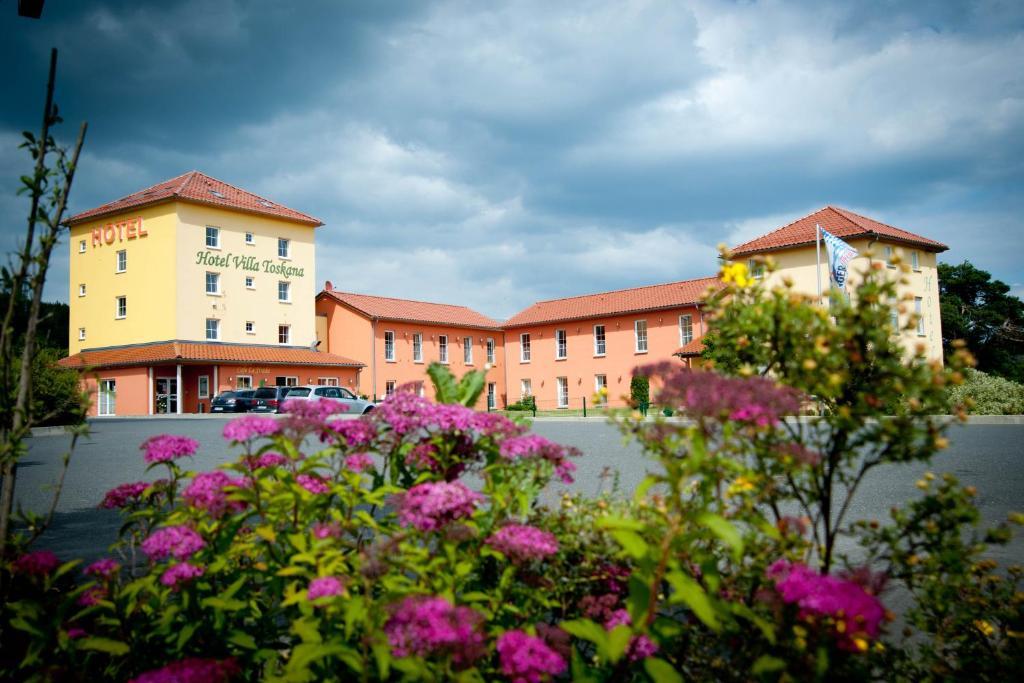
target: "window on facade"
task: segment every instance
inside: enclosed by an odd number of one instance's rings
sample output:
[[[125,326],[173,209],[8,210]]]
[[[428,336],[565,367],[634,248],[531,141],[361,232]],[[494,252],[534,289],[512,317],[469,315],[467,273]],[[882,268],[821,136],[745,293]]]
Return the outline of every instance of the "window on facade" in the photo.
[[[251,375],[236,375],[236,388],[241,389],[248,389],[252,388],[253,384],[252,377]]]
[[[594,325],[594,356],[604,356],[606,353],[606,333],[604,325]]]
[[[925,329],[923,313],[923,299],[920,297],[915,297],[914,303],[916,318],[917,316],[917,326],[916,330],[918,336],[925,336]]]
[[[116,253],[116,272],[121,273],[125,272],[127,267],[127,259],[126,250],[118,250]]]
[[[298,377],[294,376],[276,376],[274,382],[276,386],[294,387],[298,386]]]
[[[219,235],[220,231],[218,227],[207,226],[205,240],[207,248],[219,249],[220,247]]]
[[[85,253],[86,251],[86,241],[84,240],[80,240],[79,243],[79,253]]]
[[[290,302],[290,282],[278,281],[278,300],[282,302]]]
[[[254,234],[251,232],[246,232],[245,235],[245,244],[250,245],[254,244]]]
[[[116,380],[112,379],[105,379],[100,381],[98,396],[98,414],[107,416],[116,414]]]
[[[336,387],[339,386],[339,381],[337,377],[319,377],[317,380],[317,384],[323,386],[332,386]]]
[[[748,259],[748,270],[752,278],[758,280],[763,279],[764,273],[764,263],[755,259]]]
[[[386,361],[395,361],[395,336],[393,331],[384,331],[384,356]]]
[[[685,315],[681,315],[679,319],[680,345],[682,346],[687,344],[693,340],[693,335],[692,314],[687,314]]]
[[[892,262],[893,258],[893,246],[883,246],[883,256],[885,264],[889,267],[895,267]]]
[[[890,323],[892,330],[894,334],[899,334],[899,315],[898,311],[897,304],[894,303],[890,305]]]
[[[290,343],[290,325],[278,325],[278,342],[281,344],[286,344]]]
[[[278,258],[290,258],[290,240],[282,238],[278,238]]]
[[[206,319],[206,340],[217,340],[219,337],[219,320],[215,319]]]
[[[556,350],[556,359],[567,359],[567,335],[566,330],[556,330],[555,334]]]
[[[448,340],[447,335],[439,335],[438,340],[439,362],[444,363],[448,363]]]
[[[412,350],[414,362],[423,362],[422,347],[422,333],[413,333],[413,346]]]
[[[220,294],[219,283],[220,273],[206,272],[205,277],[205,285],[206,293],[212,295],[216,295]]]
[[[245,279],[245,287],[248,289],[254,289],[254,277],[252,276],[246,276]]]
[[[126,317],[127,309],[127,300],[126,296],[117,296],[116,299],[116,319],[123,319]]]
[[[638,320],[634,322],[635,340],[635,351],[638,353],[646,353],[648,349],[647,324],[645,320]]]
[[[83,327],[78,329],[78,337],[79,341],[82,341],[86,339],[86,328]]]
[[[607,404],[607,376],[603,374],[595,375],[595,390],[596,400],[599,405],[603,405]]]
[[[520,386],[521,389],[520,394],[521,398],[525,398],[532,395],[532,385],[530,379],[521,379]]]
[[[463,340],[464,364],[473,364],[473,348],[472,337],[464,337]]]
[[[486,362],[493,365],[495,362],[495,342],[493,338],[487,338],[486,343],[486,354],[487,360]]]
[[[396,380],[387,380],[385,386],[385,390],[386,396],[390,396],[395,393],[396,385]]]
[[[79,286],[78,293],[78,297],[82,297],[86,296],[86,285],[84,284],[80,284]]]
[[[245,321],[245,332],[248,334],[254,334],[254,321]]]
[[[496,383],[491,382],[487,384],[487,407],[490,411],[496,408]]]
[[[915,271],[920,271],[920,252],[916,250],[911,252],[912,269]]]
[[[202,375],[198,377],[198,398],[202,399],[209,398],[210,392],[210,378],[206,375]]]
[[[520,342],[521,362],[529,362],[531,358],[531,342],[529,333],[524,333],[520,335]]]
[[[556,377],[557,395],[557,408],[568,408],[568,381],[566,377]]]

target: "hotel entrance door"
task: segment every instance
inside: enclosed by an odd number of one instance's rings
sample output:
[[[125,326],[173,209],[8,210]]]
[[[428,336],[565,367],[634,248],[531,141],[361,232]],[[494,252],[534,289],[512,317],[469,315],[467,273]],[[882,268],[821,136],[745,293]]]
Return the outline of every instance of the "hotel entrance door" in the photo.
[[[176,378],[156,378],[156,412],[159,414],[173,414],[177,412],[177,382]]]

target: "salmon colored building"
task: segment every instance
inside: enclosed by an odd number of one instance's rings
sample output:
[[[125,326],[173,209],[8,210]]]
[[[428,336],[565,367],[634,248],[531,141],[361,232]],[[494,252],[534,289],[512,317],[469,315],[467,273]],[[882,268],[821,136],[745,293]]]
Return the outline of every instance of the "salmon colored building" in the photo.
[[[363,363],[317,350],[315,328],[315,230],[323,223],[313,217],[194,171],[70,217],[70,356],[59,363],[82,371],[85,385],[93,392],[92,415],[138,415],[208,411],[212,397],[224,389],[272,384],[323,383],[356,386]]]
[[[336,291],[329,281],[316,297],[317,337],[328,352],[358,359],[365,363],[366,369],[360,376],[358,392],[375,400],[381,399],[405,384],[417,384],[421,394],[433,398],[433,387],[426,375],[426,366],[435,361],[448,365],[453,373],[459,377],[471,370],[486,369],[486,386],[477,408],[501,408],[506,404],[505,371],[506,364],[503,334],[498,322],[467,307]]]

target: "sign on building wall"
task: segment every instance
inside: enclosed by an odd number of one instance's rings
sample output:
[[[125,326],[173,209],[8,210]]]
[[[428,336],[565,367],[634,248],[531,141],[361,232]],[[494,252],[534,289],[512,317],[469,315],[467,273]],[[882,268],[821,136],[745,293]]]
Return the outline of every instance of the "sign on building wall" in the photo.
[[[253,272],[263,272],[278,275],[285,278],[298,277],[304,277],[304,268],[268,259],[261,260],[256,257],[227,254],[221,255],[208,251],[197,251],[195,265],[218,268],[230,268]]]
[[[116,241],[123,242],[146,237],[148,234],[143,225],[142,216],[109,224],[91,229],[91,243],[93,248],[112,244]]]

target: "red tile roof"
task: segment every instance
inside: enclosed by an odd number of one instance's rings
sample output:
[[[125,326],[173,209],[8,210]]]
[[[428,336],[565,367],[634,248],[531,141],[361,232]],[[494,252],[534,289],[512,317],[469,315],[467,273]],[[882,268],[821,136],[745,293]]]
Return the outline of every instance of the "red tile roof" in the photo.
[[[683,357],[682,358],[700,356],[704,349],[704,344],[702,339],[698,338],[692,340],[675,351],[672,355]]]
[[[89,210],[77,214],[66,220],[68,226],[133,209],[169,201],[183,201],[278,218],[314,226],[323,225],[322,221],[196,171],[191,171],[182,175]]]
[[[162,363],[217,362],[229,364],[254,363],[273,365],[295,365],[364,367],[363,363],[337,355],[303,348],[179,341],[160,342],[86,350],[60,360],[59,365],[70,368],[122,367]]]
[[[600,317],[663,309],[695,304],[704,301],[707,289],[721,286],[717,276],[696,279],[538,302],[514,315],[504,322],[503,327],[507,328],[570,320]]]
[[[909,244],[931,251],[940,252],[948,249],[947,245],[868,218],[838,207],[828,206],[822,209],[774,231],[735,247],[730,252],[735,256],[741,256],[816,243],[816,224],[836,236],[842,238],[865,237]]]
[[[434,324],[497,330],[501,327],[497,321],[464,306],[426,302],[336,291],[329,281],[325,288],[316,298],[329,297],[354,309],[372,318],[397,321]]]

